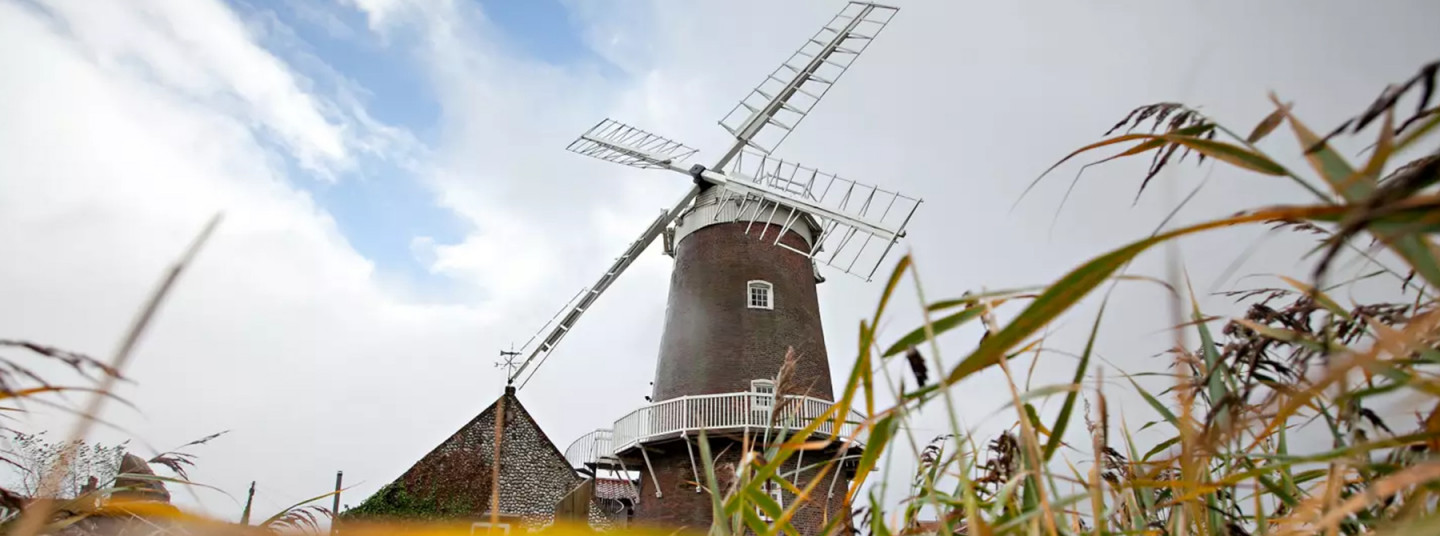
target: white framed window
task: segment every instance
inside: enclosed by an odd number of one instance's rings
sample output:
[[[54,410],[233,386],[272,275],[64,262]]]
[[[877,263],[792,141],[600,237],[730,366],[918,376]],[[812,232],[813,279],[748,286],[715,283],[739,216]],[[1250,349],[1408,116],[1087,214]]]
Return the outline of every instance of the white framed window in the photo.
[[[748,308],[757,309],[763,309],[772,310],[774,301],[773,286],[771,283],[761,280],[752,280],[747,283],[747,292],[746,299]]]
[[[757,395],[751,397],[751,407],[752,411],[758,411],[769,412],[773,406],[775,390],[775,385],[772,380],[764,379],[751,380],[751,392]]]
[[[472,522],[471,535],[490,534],[500,534],[505,535],[510,533],[510,523],[499,523],[493,526],[488,522]]]

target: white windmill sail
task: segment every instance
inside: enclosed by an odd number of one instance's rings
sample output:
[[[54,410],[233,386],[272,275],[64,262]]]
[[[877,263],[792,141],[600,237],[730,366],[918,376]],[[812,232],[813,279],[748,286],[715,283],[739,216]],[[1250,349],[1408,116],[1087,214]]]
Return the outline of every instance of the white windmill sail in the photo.
[[[722,157],[715,167],[723,167],[738,151],[740,144],[747,145],[768,155],[790,134],[898,12],[896,7],[864,2],[850,2],[723,117],[719,123],[740,141],[736,147]]]
[[[588,130],[568,146],[567,150],[599,159],[638,168],[665,168],[672,163],[679,164],[697,151],[680,143],[610,119],[605,119]]]
[[[624,129],[605,128],[614,122],[607,120],[593,128],[571,144],[571,150],[601,159],[643,168],[659,168],[689,174],[708,183],[724,187],[718,198],[719,203],[735,202],[741,206],[737,211],[716,211],[716,218],[726,213],[735,221],[748,221],[747,234],[759,223],[780,225],[779,233],[769,233],[769,225],[759,225],[756,235],[763,240],[771,236],[775,244],[852,275],[870,280],[897,240],[903,237],[906,225],[922,200],[781,160],[756,152],[739,152],[725,172],[694,166],[687,167],[672,154],[690,154],[684,150],[661,152],[646,150],[655,147],[685,147],[675,142],[629,126]],[[809,218],[821,232],[809,250],[801,250],[779,242],[784,233],[801,222],[801,218]],[[624,143],[631,140],[651,140],[644,148]]]
[[[906,225],[923,200],[757,153],[743,152],[731,163],[724,192],[720,194],[720,203],[735,202],[741,205],[737,211],[725,213],[732,215],[732,221],[746,221],[746,234],[757,234],[761,241],[773,236],[773,244],[809,257],[818,262],[869,281],[896,242],[904,236]],[[809,250],[796,249],[779,241],[782,235],[807,217],[812,218],[820,233]],[[781,226],[778,233],[767,233],[770,224]]]
[[[590,307],[599,297],[663,231],[699,193],[699,187],[695,186],[673,208],[664,212],[652,222],[599,279],[596,283],[580,292],[563,311],[563,315],[557,314],[560,320],[535,347],[529,349],[529,342],[521,351],[530,351],[525,359],[507,378],[511,384],[533,365],[538,368]],[[534,374],[533,370],[521,384],[522,388]],[[540,330],[544,332],[549,323]]]

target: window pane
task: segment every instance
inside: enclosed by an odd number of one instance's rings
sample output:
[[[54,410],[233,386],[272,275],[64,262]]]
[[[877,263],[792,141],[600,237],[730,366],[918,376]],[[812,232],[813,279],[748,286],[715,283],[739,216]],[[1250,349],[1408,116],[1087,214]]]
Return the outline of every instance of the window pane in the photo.
[[[751,308],[773,309],[773,304],[772,291],[773,287],[770,283],[763,281],[750,281],[747,285],[747,305]]]
[[[768,289],[757,286],[750,288],[750,307],[769,307],[769,300]]]

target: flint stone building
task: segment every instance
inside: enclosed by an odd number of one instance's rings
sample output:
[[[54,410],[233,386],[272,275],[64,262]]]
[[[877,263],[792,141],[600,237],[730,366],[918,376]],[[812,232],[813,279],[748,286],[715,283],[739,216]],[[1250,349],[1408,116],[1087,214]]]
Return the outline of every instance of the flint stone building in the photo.
[[[391,520],[396,519],[471,520],[477,528],[488,527],[491,516],[492,494],[495,490],[496,422],[502,419],[499,455],[498,494],[501,529],[505,531],[543,527],[554,520],[557,504],[580,485],[582,480],[516,397],[514,388],[507,387],[505,394],[416,463],[397,479],[342,515],[343,520]]]

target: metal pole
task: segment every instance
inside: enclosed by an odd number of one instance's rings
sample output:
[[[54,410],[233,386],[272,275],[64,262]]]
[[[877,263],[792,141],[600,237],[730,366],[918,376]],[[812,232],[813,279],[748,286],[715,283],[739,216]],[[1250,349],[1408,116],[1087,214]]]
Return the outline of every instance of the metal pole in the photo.
[[[336,521],[340,513],[340,500],[343,478],[343,471],[337,471],[332,506],[332,518],[330,526],[331,535],[335,533],[335,529]]]
[[[240,524],[248,526],[251,514],[256,482],[253,480],[250,486],[244,509],[242,513]]]

